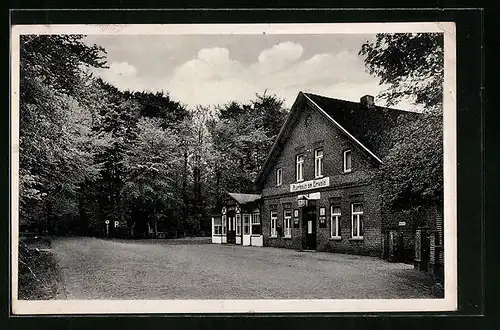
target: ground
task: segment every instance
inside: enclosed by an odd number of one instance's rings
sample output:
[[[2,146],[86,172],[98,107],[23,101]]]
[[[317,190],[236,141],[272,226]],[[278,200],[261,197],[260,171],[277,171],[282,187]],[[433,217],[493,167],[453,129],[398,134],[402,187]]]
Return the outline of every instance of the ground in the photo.
[[[190,244],[177,240],[150,241],[105,240],[94,238],[67,238],[54,240],[52,250],[61,270],[64,289],[58,299],[286,299],[414,298],[428,298],[439,297],[434,282],[427,274],[414,270],[411,265],[392,263],[373,257],[314,252],[300,252],[292,250],[264,247],[247,247],[212,244]]]

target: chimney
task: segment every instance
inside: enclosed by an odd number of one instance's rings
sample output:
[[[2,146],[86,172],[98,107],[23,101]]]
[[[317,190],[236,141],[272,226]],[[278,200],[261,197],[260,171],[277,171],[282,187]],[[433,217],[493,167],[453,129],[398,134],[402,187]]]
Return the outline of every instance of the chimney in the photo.
[[[370,95],[366,95],[360,98],[360,103],[368,108],[370,108],[374,106],[374,97]]]

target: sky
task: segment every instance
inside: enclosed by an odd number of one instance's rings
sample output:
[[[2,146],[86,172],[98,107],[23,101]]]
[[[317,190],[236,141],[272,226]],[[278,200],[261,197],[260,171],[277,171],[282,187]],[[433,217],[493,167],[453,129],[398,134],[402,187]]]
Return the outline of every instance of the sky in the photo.
[[[375,35],[342,34],[294,35],[235,35],[88,35],[85,40],[88,45],[96,44],[102,46],[106,50],[109,69],[99,69],[97,74],[105,80],[122,90],[147,91],[167,91],[173,99],[194,109],[197,105],[212,106],[233,101],[244,103],[255,99],[255,95],[264,93],[275,94],[284,101],[284,105],[289,109],[300,91],[358,102],[363,95],[369,94],[375,96],[376,105],[385,105],[376,96],[384,87],[379,85],[378,78],[371,76],[366,72],[362,57],[358,53],[364,42],[374,40]],[[398,105],[399,108],[409,110],[409,105]]]

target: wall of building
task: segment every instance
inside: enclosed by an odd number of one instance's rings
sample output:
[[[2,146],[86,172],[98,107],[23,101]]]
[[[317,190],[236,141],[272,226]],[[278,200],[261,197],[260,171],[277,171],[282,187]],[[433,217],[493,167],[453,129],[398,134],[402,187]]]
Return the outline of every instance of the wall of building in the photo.
[[[320,191],[321,199],[314,201],[316,209],[316,228],[317,250],[320,251],[359,254],[378,256],[382,256],[382,239],[380,202],[378,190],[376,184],[368,184]],[[302,210],[298,205],[297,196],[264,199],[263,212],[263,224],[264,246],[268,246],[295,249],[302,249],[305,235],[302,220]],[[270,238],[270,212],[276,209],[278,217],[277,221],[278,227],[284,228],[284,204],[291,205],[291,209],[299,209],[299,227],[294,229],[294,221],[292,217],[292,238],[284,238],[281,234],[276,238]],[[352,239],[351,234],[351,202],[363,202],[363,224],[364,232],[362,240]],[[340,197],[341,214],[340,219],[340,239],[331,239],[330,209],[332,198],[335,198],[335,204]],[[326,227],[320,227],[319,219],[319,207],[326,207]],[[276,208],[271,206],[276,204]]]
[[[291,131],[273,167],[264,181],[262,193],[263,199],[263,209],[262,216],[263,226],[264,246],[280,247],[294,249],[302,249],[305,233],[302,222],[302,212],[299,208],[297,199],[299,195],[315,192],[320,192],[321,198],[315,202],[317,213],[316,217],[317,251],[324,251],[376,255],[381,257],[382,249],[380,195],[377,185],[373,181],[377,165],[374,159],[361,149],[332,123],[315,111],[306,106]],[[324,188],[291,193],[290,184],[296,182],[295,165],[297,154],[304,154],[304,181],[314,180],[314,151],[318,148],[323,148],[323,177],[330,177],[330,186]],[[274,204],[278,215],[277,227],[283,229],[284,209],[283,205],[289,203],[292,209],[299,209],[299,228],[294,228],[294,221],[292,217],[292,238],[284,238],[282,235],[276,238],[270,238],[270,214]],[[364,235],[363,240],[355,240],[351,238],[351,203],[356,201],[363,201],[364,213]],[[342,214],[340,218],[341,238],[336,240],[330,238],[330,203],[332,198],[340,198]],[[352,161],[352,171],[348,173],[343,173],[343,151],[351,149]],[[320,229],[319,222],[319,207],[326,207],[326,227]],[[276,168],[282,168],[283,185],[276,187]],[[309,122],[306,126],[306,116],[310,116]]]
[[[316,111],[306,106],[290,132],[277,159],[264,182],[262,192],[263,197],[290,193],[289,184],[296,182],[295,171],[296,155],[304,154],[304,181],[314,179],[314,151],[318,148],[323,148],[324,176],[329,176],[331,185],[338,185],[356,184],[369,181],[373,178],[377,164],[374,159],[362,150],[334,125]],[[343,173],[343,151],[351,149],[352,157],[352,165],[353,169],[351,173]],[[283,174],[283,185],[276,187],[276,168],[282,168]],[[306,126],[305,119],[310,114],[310,122]]]

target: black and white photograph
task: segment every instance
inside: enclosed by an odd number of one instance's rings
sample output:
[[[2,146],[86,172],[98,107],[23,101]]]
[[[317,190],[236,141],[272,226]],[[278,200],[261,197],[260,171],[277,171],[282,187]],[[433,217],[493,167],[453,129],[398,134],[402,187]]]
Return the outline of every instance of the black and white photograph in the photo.
[[[11,167],[12,171],[11,268],[12,309],[14,314],[197,313],[448,311],[457,309],[456,240],[456,146],[455,27],[453,23],[409,23],[80,25],[18,25],[12,27],[11,51]]]

